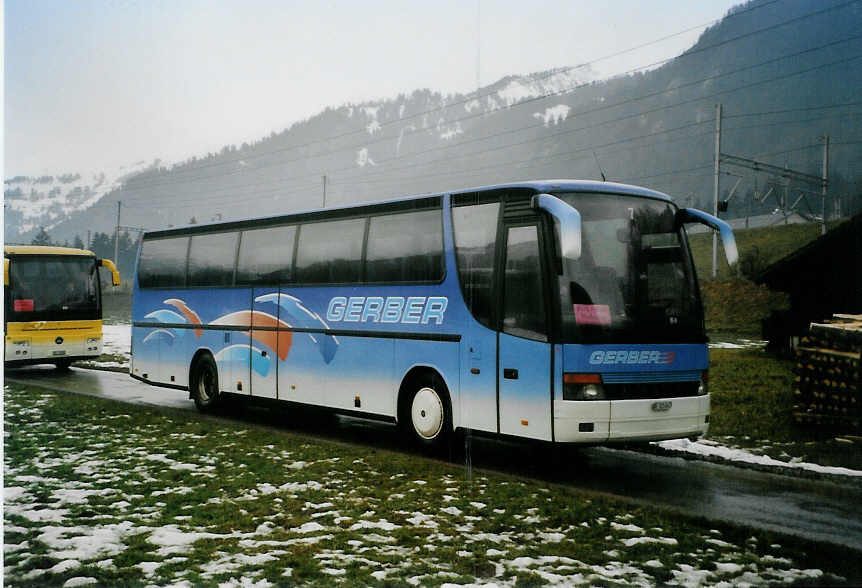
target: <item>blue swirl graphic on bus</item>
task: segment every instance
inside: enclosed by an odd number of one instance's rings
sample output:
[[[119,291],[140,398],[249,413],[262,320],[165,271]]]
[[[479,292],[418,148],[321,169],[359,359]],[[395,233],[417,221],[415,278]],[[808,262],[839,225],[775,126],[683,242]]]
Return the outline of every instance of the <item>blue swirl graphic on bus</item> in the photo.
[[[185,333],[185,329],[167,328],[158,328],[151,332],[143,339],[142,343],[149,343],[151,340],[156,339],[167,342],[169,345],[173,345],[174,341],[178,339],[182,339]],[[185,324],[187,321],[183,316],[173,311],[165,309],[161,309],[149,313],[144,317],[147,319],[152,319],[157,322],[169,324]]]
[[[250,345],[236,344],[225,348],[217,353],[214,357],[219,364],[231,364],[236,367],[247,369],[250,363],[252,369],[262,377],[266,377],[271,369],[271,360],[264,356],[262,350]]]
[[[268,302],[276,304],[280,307],[279,319],[296,328],[322,330],[329,330],[329,325],[316,313],[306,307],[298,298],[282,293],[271,293],[255,298],[255,302],[261,303]],[[324,333],[308,332],[308,336],[317,346],[325,363],[329,364],[334,358],[340,344],[336,336]]]
[[[170,345],[172,345],[180,333],[172,329],[155,329],[148,334],[143,340],[142,342],[146,344],[153,340],[160,340],[164,341]]]

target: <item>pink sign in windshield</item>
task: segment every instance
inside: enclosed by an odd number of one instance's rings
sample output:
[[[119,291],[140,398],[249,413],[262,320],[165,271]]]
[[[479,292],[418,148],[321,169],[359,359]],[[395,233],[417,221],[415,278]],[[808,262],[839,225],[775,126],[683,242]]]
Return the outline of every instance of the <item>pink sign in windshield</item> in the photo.
[[[611,325],[611,317],[610,310],[608,305],[592,305],[574,304],[574,311],[577,324],[590,325]]]

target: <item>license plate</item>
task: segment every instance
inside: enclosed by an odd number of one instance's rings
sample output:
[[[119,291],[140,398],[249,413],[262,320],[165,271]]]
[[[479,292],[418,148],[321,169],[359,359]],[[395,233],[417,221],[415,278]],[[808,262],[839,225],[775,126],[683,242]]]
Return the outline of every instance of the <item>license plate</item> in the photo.
[[[52,352],[53,357],[54,356],[62,356],[66,354],[66,351],[64,350],[56,350]]]
[[[672,401],[660,401],[658,402],[654,402],[651,406],[652,411],[657,412],[665,412],[670,410],[672,406]]]

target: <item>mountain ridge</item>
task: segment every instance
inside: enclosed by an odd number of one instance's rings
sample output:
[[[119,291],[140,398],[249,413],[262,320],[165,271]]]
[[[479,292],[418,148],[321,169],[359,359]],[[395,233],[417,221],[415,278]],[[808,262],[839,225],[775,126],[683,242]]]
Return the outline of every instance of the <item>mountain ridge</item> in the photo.
[[[599,179],[601,167],[609,179],[646,185],[676,196],[680,202],[711,208],[715,102],[723,102],[726,115],[722,151],[820,175],[819,135],[831,134],[835,146],[830,157],[834,190],[857,198],[853,182],[860,149],[851,145],[862,133],[862,114],[851,106],[862,84],[862,70],[854,59],[862,54],[862,9],[854,2],[805,0],[790,3],[758,0],[733,8],[722,21],[706,29],[687,52],[649,69],[599,81],[588,66],[555,69],[521,76],[506,76],[472,93],[444,95],[425,88],[387,99],[324,108],[320,113],[263,138],[168,166],[155,162],[102,194],[91,207],[51,218],[51,237],[68,239],[89,229],[113,233],[118,201],[122,202],[122,224],[149,228],[281,213],[344,204],[530,178],[569,177]],[[748,211],[742,211],[740,197],[733,201],[729,216],[772,210],[775,201],[753,204],[747,195],[759,185],[748,179],[741,189]],[[6,180],[6,235],[26,240],[38,221],[17,220],[21,228],[31,225],[30,232],[16,230],[14,217],[8,214],[12,185]]]

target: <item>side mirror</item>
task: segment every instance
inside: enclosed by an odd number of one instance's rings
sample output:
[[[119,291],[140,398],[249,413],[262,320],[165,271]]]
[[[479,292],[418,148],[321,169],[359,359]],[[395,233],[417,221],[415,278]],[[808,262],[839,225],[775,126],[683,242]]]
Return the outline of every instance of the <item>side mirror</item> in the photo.
[[[738,252],[733,231],[729,224],[722,220],[705,212],[695,209],[686,208],[677,211],[675,221],[677,227],[690,223],[698,223],[709,227],[719,232],[727,260],[728,264],[732,266],[738,262]]]
[[[116,287],[116,286],[120,286],[121,281],[120,279],[120,275],[115,265],[111,260],[105,259],[99,259],[97,263],[100,267],[104,267],[110,270],[112,277],[112,285]]]
[[[582,232],[581,215],[576,209],[558,198],[549,194],[539,194],[532,197],[531,206],[534,210],[545,211],[559,222],[560,250],[563,258],[575,260],[579,259],[581,255],[582,239]]]

